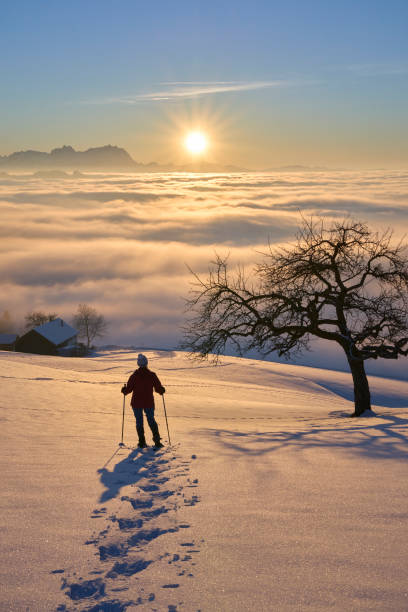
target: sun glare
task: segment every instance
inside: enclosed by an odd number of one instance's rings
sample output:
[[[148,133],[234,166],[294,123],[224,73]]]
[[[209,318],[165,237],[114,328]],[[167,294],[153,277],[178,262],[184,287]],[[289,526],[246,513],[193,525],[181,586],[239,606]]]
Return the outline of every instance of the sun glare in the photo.
[[[188,134],[185,139],[185,146],[190,153],[195,154],[199,154],[203,152],[207,147],[207,141],[206,137],[203,133],[198,131],[195,131]]]

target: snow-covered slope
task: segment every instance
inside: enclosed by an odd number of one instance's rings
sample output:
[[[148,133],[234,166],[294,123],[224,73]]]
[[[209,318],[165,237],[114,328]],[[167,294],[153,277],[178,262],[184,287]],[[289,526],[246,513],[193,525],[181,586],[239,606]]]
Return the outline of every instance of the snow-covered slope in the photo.
[[[228,357],[218,367],[190,362],[183,353],[148,350],[149,364],[165,386],[172,446],[156,453],[151,450],[137,451],[134,419],[126,399],[125,448],[119,448],[122,417],[121,386],[136,367],[136,354],[125,350],[112,350],[84,360],[0,352],[1,412],[2,536],[0,610],[22,611],[81,610],[118,612],[122,610],[197,611],[278,610],[408,610],[407,565],[408,382],[371,378],[375,417],[348,420],[345,415],[352,412],[349,374]],[[162,402],[158,396],[155,408],[162,434],[166,436]]]

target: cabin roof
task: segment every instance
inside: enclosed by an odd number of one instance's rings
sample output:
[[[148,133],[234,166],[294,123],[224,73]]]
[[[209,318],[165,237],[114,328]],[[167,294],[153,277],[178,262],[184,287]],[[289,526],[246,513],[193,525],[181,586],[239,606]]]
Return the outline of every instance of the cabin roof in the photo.
[[[54,345],[57,346],[76,336],[78,334],[77,330],[72,327],[65,322],[60,318],[56,318],[56,319],[43,324],[32,329],[45,338]]]

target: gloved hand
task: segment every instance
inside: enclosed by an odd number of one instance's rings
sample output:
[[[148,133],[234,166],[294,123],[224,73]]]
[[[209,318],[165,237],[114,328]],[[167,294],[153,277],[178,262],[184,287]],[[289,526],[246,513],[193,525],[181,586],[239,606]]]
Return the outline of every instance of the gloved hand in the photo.
[[[124,385],[121,390],[121,393],[126,394],[126,389],[127,389],[126,385]]]
[[[164,395],[165,391],[165,389],[163,386],[160,393],[162,395]]]

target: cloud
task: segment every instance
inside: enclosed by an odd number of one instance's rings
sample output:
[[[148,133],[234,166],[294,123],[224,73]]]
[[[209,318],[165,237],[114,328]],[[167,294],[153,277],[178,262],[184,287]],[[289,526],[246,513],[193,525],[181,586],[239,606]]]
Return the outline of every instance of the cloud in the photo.
[[[133,104],[145,101],[156,101],[177,100],[189,98],[195,98],[210,95],[250,91],[265,89],[286,87],[293,84],[287,81],[279,80],[272,81],[205,81],[171,82],[163,83],[160,90],[118,97],[105,98],[100,100],[89,101],[86,103],[103,104]]]
[[[12,185],[6,176],[0,179],[0,312],[8,308],[20,322],[28,310],[42,309],[56,312],[69,320],[80,302],[91,303],[111,321],[110,333],[104,341],[172,347],[179,341],[184,317],[184,298],[188,293],[191,276],[186,265],[205,276],[214,254],[229,255],[231,264],[241,263],[249,270],[259,260],[269,240],[273,246],[293,239],[299,220],[299,212],[335,218],[347,214],[370,223],[375,228],[394,227],[398,236],[407,231],[408,174],[403,172],[284,172],[219,175],[184,175],[168,173],[127,175],[85,175],[79,179],[73,176],[62,179],[22,177]],[[395,372],[401,366],[385,365]]]
[[[407,206],[403,204],[399,205],[383,203],[373,203],[364,199],[332,198],[334,199],[318,197],[312,199],[299,197],[299,198],[267,205],[257,204],[253,202],[242,202],[236,207],[245,208],[249,208],[261,210],[271,210],[272,206],[275,211],[295,211],[306,212],[309,214],[325,214],[335,216],[342,216],[349,214],[354,216],[381,215],[388,216],[397,215],[405,215],[407,211]]]
[[[178,193],[157,194],[150,192],[144,192],[136,191],[132,192],[118,191],[73,191],[68,193],[56,192],[49,192],[31,193],[24,191],[14,193],[8,193],[0,194],[0,198],[10,202],[51,204],[54,205],[58,202],[65,204],[68,200],[75,202],[89,200],[104,203],[120,200],[130,202],[147,202],[167,198],[171,199],[179,197]]]

